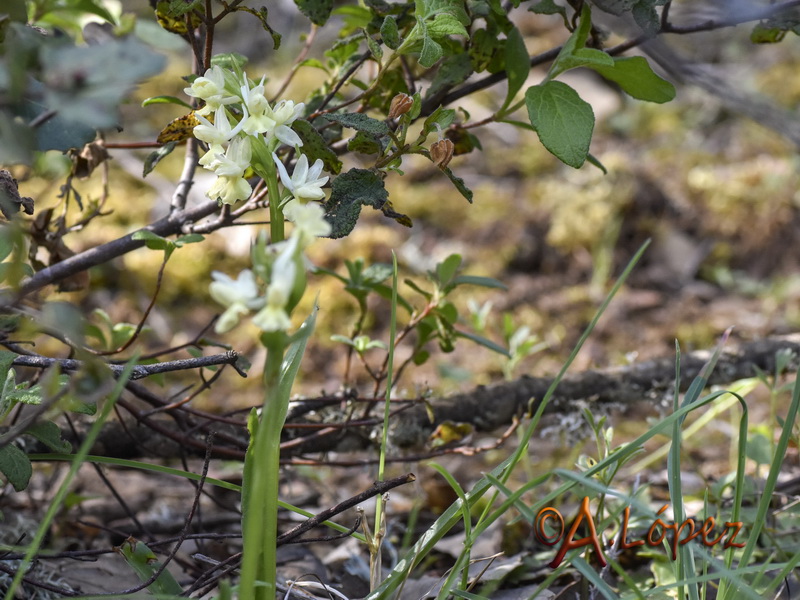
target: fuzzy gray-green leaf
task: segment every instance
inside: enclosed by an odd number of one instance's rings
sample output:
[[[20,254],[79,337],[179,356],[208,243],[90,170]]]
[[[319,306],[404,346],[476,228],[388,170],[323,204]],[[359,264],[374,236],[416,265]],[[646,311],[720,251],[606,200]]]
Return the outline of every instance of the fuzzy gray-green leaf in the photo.
[[[353,230],[358,219],[362,205],[368,205],[381,210],[388,200],[388,193],[384,186],[383,180],[373,171],[362,169],[352,169],[333,180],[331,197],[325,205],[326,218],[332,225],[331,238],[340,238],[346,236]]]
[[[388,126],[383,122],[361,113],[336,113],[322,115],[324,119],[341,124],[346,127],[377,136],[388,135],[389,131]]]

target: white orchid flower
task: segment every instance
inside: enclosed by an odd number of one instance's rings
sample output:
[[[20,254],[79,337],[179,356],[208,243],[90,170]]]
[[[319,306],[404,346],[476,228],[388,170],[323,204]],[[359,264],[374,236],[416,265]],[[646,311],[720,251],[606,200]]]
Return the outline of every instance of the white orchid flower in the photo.
[[[238,97],[226,93],[224,87],[225,86],[223,69],[216,64],[206,71],[204,75],[195,79],[190,87],[184,89],[184,92],[189,96],[197,98],[205,102],[205,106],[195,112],[198,115],[205,115],[215,110],[221,106],[240,101]]]
[[[194,127],[193,132],[194,137],[211,145],[221,145],[227,142],[238,134],[243,129],[243,123],[248,115],[246,108],[243,108],[244,114],[244,118],[232,129],[225,106],[219,106],[216,110],[213,124],[201,115],[197,114],[196,115],[201,124]]]
[[[209,170],[214,170],[214,166],[217,160],[218,155],[224,155],[226,151],[225,147],[221,144],[211,144],[208,151],[198,160],[198,163],[205,168]]]
[[[232,205],[239,201],[246,200],[253,191],[247,180],[240,176],[224,176],[219,176],[206,195],[211,199],[219,199],[224,204]]]
[[[326,196],[321,187],[329,180],[328,176],[320,177],[323,167],[322,159],[317,159],[309,169],[307,155],[301,155],[298,159],[291,177],[278,157],[273,152],[273,158],[279,171],[282,184],[291,192],[293,197],[302,203],[311,200],[320,200]]]
[[[303,245],[308,245],[317,237],[328,236],[331,232],[331,224],[324,217],[324,209],[317,203],[312,203],[303,204],[298,201],[293,199],[285,205],[283,211],[285,216],[295,223],[295,229],[302,237]]]
[[[238,137],[232,140],[224,154],[217,154],[212,167],[214,171],[218,176],[241,177],[250,165],[252,153],[249,137]]]
[[[305,107],[304,103],[300,103],[295,105],[293,101],[283,100],[277,104],[274,108],[266,110],[266,115],[273,120],[274,124],[272,128],[267,132],[267,140],[268,144],[273,142],[277,139],[281,142],[290,146],[297,147],[302,146],[303,142],[300,138],[290,127],[293,122],[302,115]]]
[[[249,116],[243,120],[243,131],[249,135],[255,135],[269,132],[276,127],[276,122],[272,115],[272,111],[264,94],[264,77],[259,84],[251,88],[248,83],[245,75],[245,84],[240,87],[243,101],[249,112]]]
[[[298,250],[299,239],[293,235],[282,248],[272,267],[271,278],[266,297],[266,306],[253,318],[253,322],[264,331],[285,331],[291,326],[291,322],[286,307],[292,292],[295,282],[297,271],[295,256]]]
[[[227,308],[215,325],[215,332],[224,334],[238,324],[239,318],[253,310],[257,310],[264,306],[265,299],[259,296],[259,292],[252,270],[243,270],[235,280],[223,273],[216,271],[212,272],[213,281],[209,287],[210,294],[214,300]]]

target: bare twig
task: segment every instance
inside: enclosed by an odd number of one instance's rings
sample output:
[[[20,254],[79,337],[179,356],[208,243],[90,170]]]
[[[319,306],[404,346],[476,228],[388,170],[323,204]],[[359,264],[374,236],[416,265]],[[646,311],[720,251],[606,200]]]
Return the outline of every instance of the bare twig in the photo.
[[[229,351],[223,354],[171,361],[149,365],[138,365],[134,367],[130,380],[141,379],[155,374],[183,370],[190,370],[198,368],[228,364],[233,366],[242,377],[246,377],[246,373],[237,368],[235,364],[239,356],[235,351]],[[83,361],[71,359],[58,359],[35,355],[17,356],[12,365],[17,366],[22,366],[38,368],[45,368],[58,363],[63,371],[76,371],[84,365]],[[121,374],[124,369],[124,365],[107,365],[115,375]]]
[[[376,482],[368,489],[328,509],[322,511],[305,522],[280,535],[277,541],[278,545],[285,544],[317,526],[336,515],[363,502],[368,499],[380,494],[382,494],[396,487],[415,481],[416,479],[415,474],[409,473],[408,474],[381,482]]]

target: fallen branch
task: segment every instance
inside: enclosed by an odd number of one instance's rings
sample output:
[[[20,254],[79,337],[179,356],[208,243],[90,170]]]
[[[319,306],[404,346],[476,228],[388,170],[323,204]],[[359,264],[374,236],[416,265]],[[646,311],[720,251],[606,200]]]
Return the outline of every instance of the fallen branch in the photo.
[[[524,376],[515,381],[489,386],[480,386],[470,392],[432,401],[433,423],[429,418],[425,407],[419,406],[403,412],[393,425],[390,440],[399,447],[417,447],[424,444],[437,425],[447,421],[468,422],[480,431],[490,431],[509,424],[514,417],[536,409],[553,381],[553,378]],[[675,381],[675,357],[659,359],[610,369],[587,371],[564,377],[547,408],[547,412],[569,412],[577,400],[593,404],[630,404],[643,401],[658,404],[672,397]],[[738,348],[724,350],[709,380],[709,385],[722,385],[757,375],[757,368],[768,373],[774,372],[776,353],[786,350],[800,356],[800,333],[741,344]],[[681,355],[681,391],[685,391],[711,356],[712,351],[704,350]],[[798,368],[796,357],[791,362],[791,368]]]
[[[432,422],[422,401],[392,416],[390,441],[395,447],[416,452],[415,458],[423,457],[431,434],[437,426],[447,421],[471,424],[477,431],[490,431],[509,426],[515,418],[535,410],[552,382],[553,378],[524,376],[515,381],[489,386],[480,386],[469,392],[444,398],[427,400],[433,415]],[[145,454],[162,458],[174,458],[180,450],[201,455],[208,430],[218,433],[212,456],[240,460],[247,445],[246,428],[230,419],[221,419],[184,406],[167,412],[176,417],[182,426],[171,420],[142,417],[135,426],[109,422],[99,436],[93,453],[111,457],[134,458]],[[586,371],[565,377],[555,391],[546,412],[564,414],[574,412],[578,403],[599,406],[623,406],[643,402],[663,408],[672,397],[675,383],[675,357],[664,358],[610,369]],[[777,352],[791,352],[796,355],[789,363],[789,369],[796,369],[800,363],[800,333],[747,343],[723,351],[709,381],[709,385],[723,385],[756,375],[759,370],[769,373],[774,372]],[[297,438],[283,444],[283,460],[319,452],[351,452],[371,448],[370,426],[338,426],[330,422],[330,435],[320,436],[317,429],[309,441]],[[681,356],[681,389],[685,390],[711,356],[712,351],[703,350]],[[131,383],[150,404],[162,401],[142,387]],[[310,399],[306,402],[319,404],[319,399]],[[412,460],[407,454],[397,460]]]

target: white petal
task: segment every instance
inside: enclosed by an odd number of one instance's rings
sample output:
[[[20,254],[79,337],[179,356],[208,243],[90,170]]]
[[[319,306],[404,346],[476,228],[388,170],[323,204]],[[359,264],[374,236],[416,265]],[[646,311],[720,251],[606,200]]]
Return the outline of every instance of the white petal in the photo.
[[[291,191],[293,190],[293,185],[291,180],[285,167],[273,151],[272,156],[274,161],[279,171],[281,181],[286,188]]]
[[[317,159],[311,167],[308,172],[307,179],[312,180],[318,179],[322,171],[324,165],[322,159]],[[329,179],[325,176],[325,182]]]
[[[291,178],[295,188],[304,185],[307,179],[308,167],[308,160],[305,154],[302,154],[297,161]]]
[[[299,136],[291,129],[285,125],[280,125],[274,129],[273,134],[275,138],[276,138],[285,144],[295,147],[301,147],[303,143]]]

